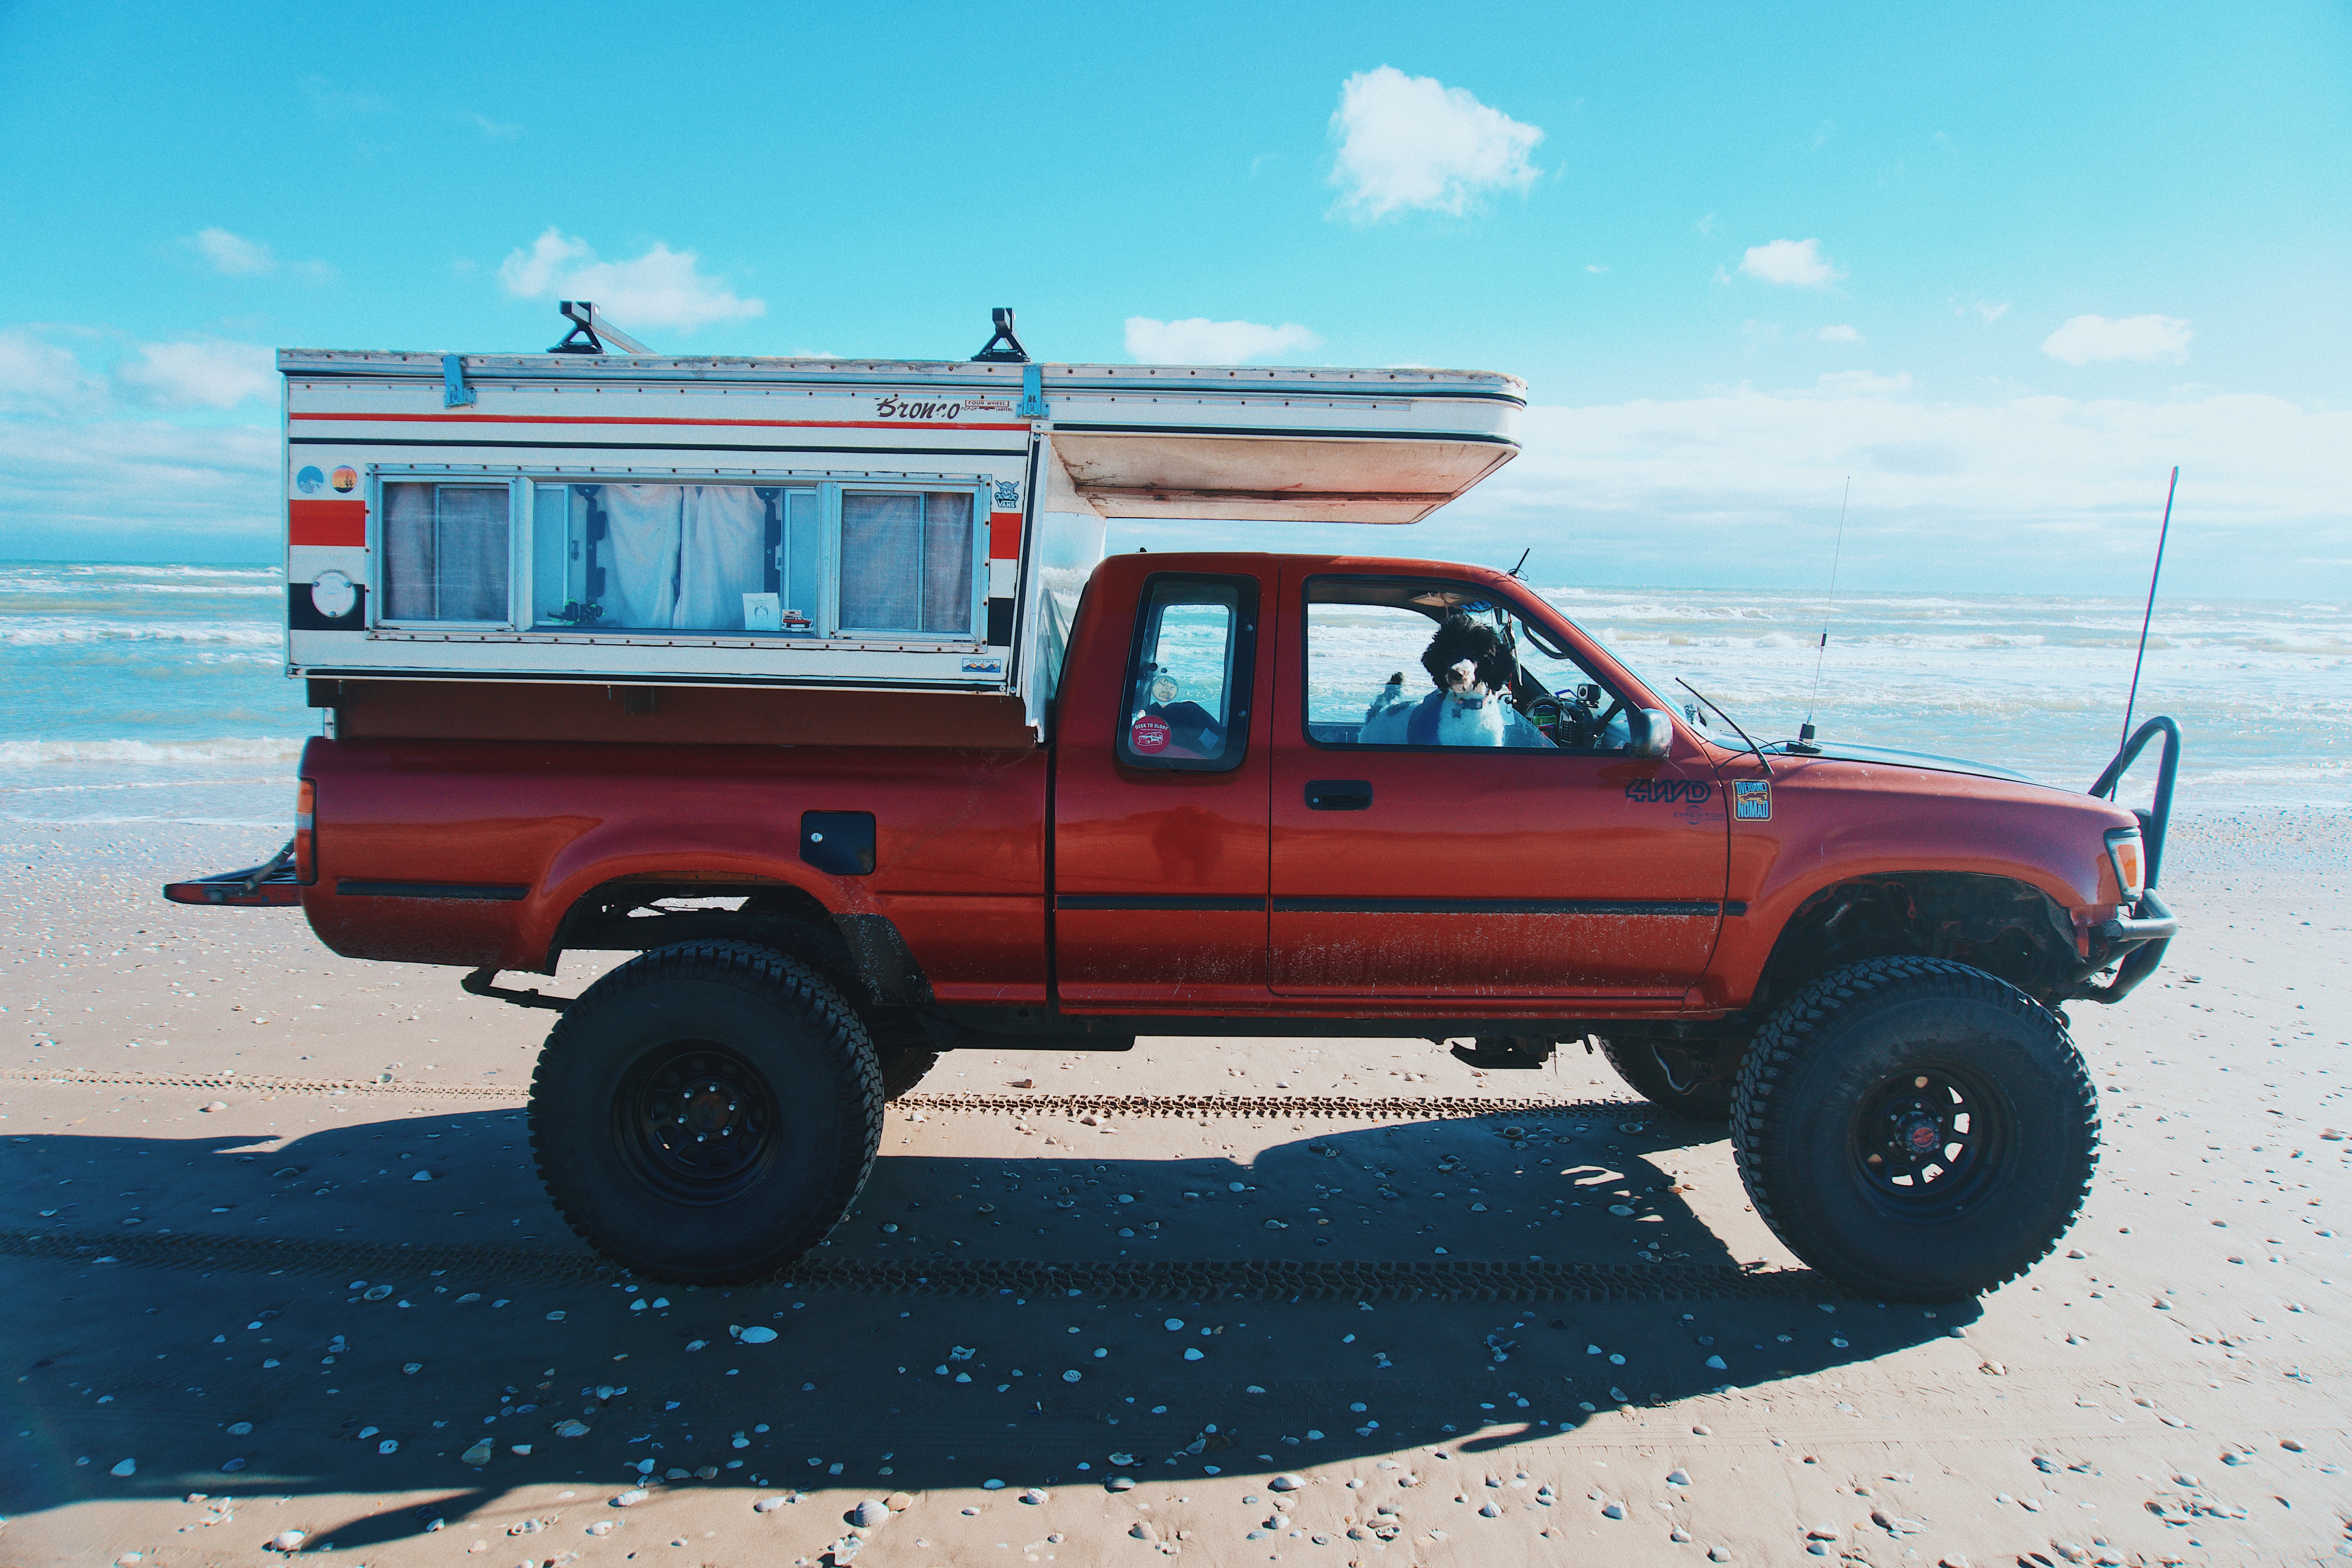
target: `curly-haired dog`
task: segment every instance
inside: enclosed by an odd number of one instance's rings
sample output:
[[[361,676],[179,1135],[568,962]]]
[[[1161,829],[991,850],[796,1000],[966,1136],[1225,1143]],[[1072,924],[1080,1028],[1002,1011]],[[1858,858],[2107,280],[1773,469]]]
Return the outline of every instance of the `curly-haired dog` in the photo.
[[[1455,612],[1441,624],[1421,659],[1438,690],[1415,703],[1405,700],[1402,672],[1394,676],[1369,710],[1359,737],[1363,743],[1498,747],[1548,746],[1550,742],[1510,709],[1513,660],[1507,645],[1492,626]]]

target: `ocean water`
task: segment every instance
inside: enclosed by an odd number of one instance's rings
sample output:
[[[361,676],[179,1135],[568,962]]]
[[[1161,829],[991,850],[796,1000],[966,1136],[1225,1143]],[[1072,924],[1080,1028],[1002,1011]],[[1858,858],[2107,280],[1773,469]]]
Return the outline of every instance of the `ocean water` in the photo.
[[[136,835],[142,824],[250,827],[258,857],[290,821],[293,764],[319,721],[282,670],[283,576],[278,568],[0,563],[0,822],[26,826],[91,825]],[[2084,597],[1848,594],[1832,609],[1826,656],[1817,647],[1825,608],[1820,595],[1712,590],[1553,587],[1539,591],[1648,679],[1681,695],[1677,676],[1706,693],[1760,742],[1790,737],[1810,708],[1823,736],[1984,759],[2068,788],[2084,789],[2116,747],[2139,625],[2139,603]],[[2171,713],[2186,732],[2179,804],[2185,811],[2352,806],[2352,603],[2160,599],[2137,711]],[[1393,647],[1366,644],[1356,669],[1328,672],[1374,691],[1398,660]],[[2152,749],[2126,795],[2144,801],[2154,778]]]

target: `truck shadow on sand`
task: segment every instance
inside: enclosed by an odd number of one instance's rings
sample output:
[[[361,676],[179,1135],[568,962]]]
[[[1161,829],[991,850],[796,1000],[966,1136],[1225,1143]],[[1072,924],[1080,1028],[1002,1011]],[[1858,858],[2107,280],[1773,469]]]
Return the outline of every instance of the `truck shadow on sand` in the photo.
[[[1745,1279],[1652,1158],[1711,1132],[1618,1105],[1510,1124],[1465,1117],[1297,1136],[1254,1158],[1120,1159],[1110,1138],[974,1159],[883,1155],[855,1209],[802,1273],[865,1287],[689,1289],[594,1272],[537,1186],[519,1113],[507,1110],[324,1128],[263,1153],[239,1140],[36,1136],[4,1147],[22,1435],[0,1444],[26,1510],[121,1495],[294,1498],[268,1517],[342,1547],[399,1540],[439,1519],[501,1529],[522,1519],[515,1488],[567,1488],[573,1531],[625,1488],[902,1490],[1095,1484],[1118,1472],[1149,1482],[1405,1460],[1506,1474],[1551,1466],[1541,1441],[1622,1406],[1667,1437],[1705,1422],[1713,1394],[1869,1362],[1973,1321],[1974,1303],[1927,1308],[1853,1301],[1809,1273]],[[306,1496],[398,1493],[397,1507],[293,1518]],[[1517,1268],[1581,1266],[1546,1300]],[[82,1207],[44,1218],[20,1206],[80,1189]],[[92,1250],[59,1257],[58,1220]],[[132,1478],[108,1475],[118,1453],[139,1460]]]

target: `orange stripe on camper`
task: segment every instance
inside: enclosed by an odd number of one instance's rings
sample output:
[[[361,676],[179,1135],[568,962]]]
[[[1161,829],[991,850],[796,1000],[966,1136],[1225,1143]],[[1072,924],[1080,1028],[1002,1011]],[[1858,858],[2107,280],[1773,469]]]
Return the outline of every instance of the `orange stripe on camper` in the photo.
[[[289,543],[294,545],[330,546],[363,546],[365,542],[366,503],[360,500],[291,500],[289,503]]]
[[[1017,559],[1019,552],[1022,516],[1019,512],[991,512],[989,522],[989,555],[991,559]]]

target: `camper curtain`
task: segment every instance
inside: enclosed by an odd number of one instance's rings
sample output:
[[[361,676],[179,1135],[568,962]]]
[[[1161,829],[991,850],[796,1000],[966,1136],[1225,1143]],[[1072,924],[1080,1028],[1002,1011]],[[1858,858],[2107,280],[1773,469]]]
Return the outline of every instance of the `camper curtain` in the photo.
[[[766,504],[755,489],[746,486],[696,486],[684,488],[678,591],[674,626],[683,629],[741,630],[745,624],[742,595],[765,592]]]
[[[844,630],[917,630],[921,625],[920,568],[924,558],[921,496],[908,493],[850,492],[842,499],[840,622]]]
[[[387,483],[383,488],[384,516],[382,531],[383,555],[383,572],[384,600],[382,617],[390,621],[435,619],[436,540],[434,487],[425,484]]]
[[[437,486],[437,620],[504,623],[510,617],[509,531],[510,495],[508,487]]]
[[[843,497],[841,562],[841,626],[845,630],[910,631],[955,636],[969,635],[972,626],[973,499],[969,492],[850,492]]]
[[[509,488],[388,482],[383,488],[384,619],[503,623],[509,617]]]
[[[625,628],[669,629],[677,611],[682,512],[682,486],[608,484],[601,487],[600,501],[606,519],[606,534],[599,551],[605,571],[603,598],[605,624]]]
[[[923,609],[922,630],[960,636],[971,630],[972,513],[972,496],[968,492],[928,492],[925,497]]]

